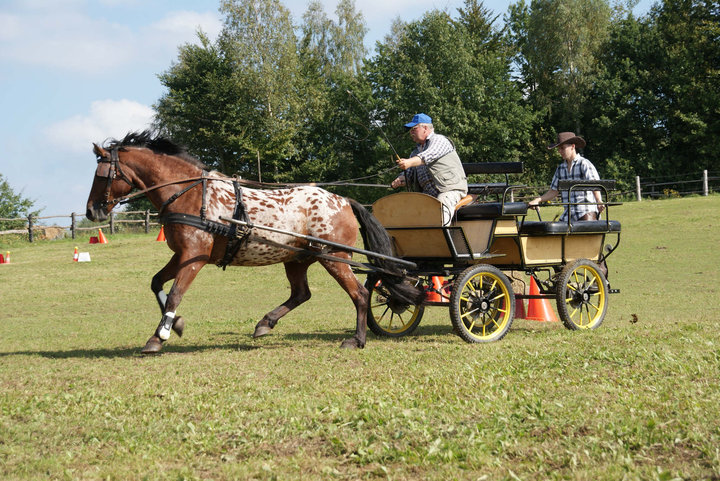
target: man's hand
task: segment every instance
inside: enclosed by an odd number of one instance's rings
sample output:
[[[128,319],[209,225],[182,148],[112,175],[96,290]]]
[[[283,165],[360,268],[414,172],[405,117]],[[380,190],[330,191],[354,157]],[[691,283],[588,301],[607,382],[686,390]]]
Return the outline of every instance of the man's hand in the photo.
[[[415,157],[398,159],[397,158],[396,163],[400,168],[401,170],[405,170],[410,167],[414,167],[422,165],[422,159],[416,156]]]
[[[395,189],[404,186],[406,182],[405,179],[404,175],[401,175],[394,179],[391,184],[391,187]]]

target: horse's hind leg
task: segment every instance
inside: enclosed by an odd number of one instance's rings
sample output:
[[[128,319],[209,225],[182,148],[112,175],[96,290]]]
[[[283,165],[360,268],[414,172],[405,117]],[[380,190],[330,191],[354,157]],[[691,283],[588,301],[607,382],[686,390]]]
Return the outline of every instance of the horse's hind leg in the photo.
[[[311,295],[308,284],[307,277],[307,271],[312,261],[310,262],[286,262],[284,265],[287,277],[291,286],[291,293],[289,298],[286,302],[269,312],[257,324],[253,336],[256,338],[269,334],[276,324],[278,320],[299,305],[310,299]]]
[[[348,294],[351,298],[356,308],[356,328],[355,335],[351,338],[344,341],[340,346],[344,348],[364,348],[366,342],[368,299],[368,291],[359,281],[348,264],[333,261],[323,260],[319,260],[323,266]],[[333,253],[338,257],[351,258],[347,253]]]

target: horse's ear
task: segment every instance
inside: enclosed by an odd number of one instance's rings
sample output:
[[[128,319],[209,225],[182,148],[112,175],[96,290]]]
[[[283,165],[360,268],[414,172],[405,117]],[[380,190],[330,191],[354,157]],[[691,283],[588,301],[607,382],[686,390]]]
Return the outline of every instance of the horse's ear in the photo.
[[[93,144],[93,151],[96,156],[100,158],[104,158],[109,156],[109,154],[106,150],[94,143]]]

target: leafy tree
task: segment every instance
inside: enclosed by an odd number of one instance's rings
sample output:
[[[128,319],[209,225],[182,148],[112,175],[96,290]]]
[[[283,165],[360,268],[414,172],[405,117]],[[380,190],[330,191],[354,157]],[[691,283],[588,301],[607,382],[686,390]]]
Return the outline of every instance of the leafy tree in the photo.
[[[241,100],[249,95],[248,88],[239,81],[234,74],[233,64],[221,45],[213,45],[204,35],[200,34],[201,45],[185,45],[180,47],[179,60],[166,72],[160,75],[161,82],[168,90],[155,105],[157,123],[171,138],[187,147],[189,151],[201,159],[209,166],[229,174],[239,172],[244,176],[254,175],[249,165],[238,161],[256,151],[248,130],[248,121],[250,117],[250,107]]]
[[[592,136],[598,140],[598,150],[608,161],[607,172],[631,185],[634,175],[678,177],[710,168],[713,160],[720,156],[720,91],[718,73],[720,69],[720,8],[715,1],[667,0],[655,6],[648,16],[638,20],[629,15],[617,23],[600,59],[606,69],[596,86],[589,110],[595,113],[591,120]]]
[[[0,174],[0,218],[26,218],[30,215],[37,216],[40,210],[32,210],[36,202],[22,196],[22,192],[16,194],[2,174]],[[0,221],[0,230],[22,229],[25,224],[25,220],[19,221]]]

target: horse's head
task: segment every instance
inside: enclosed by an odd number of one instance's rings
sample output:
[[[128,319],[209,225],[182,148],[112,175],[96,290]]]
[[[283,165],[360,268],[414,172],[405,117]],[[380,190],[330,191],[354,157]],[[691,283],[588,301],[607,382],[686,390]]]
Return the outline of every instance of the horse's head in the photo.
[[[129,193],[133,189],[133,184],[121,167],[119,154],[120,148],[114,147],[109,151],[93,143],[93,151],[97,157],[97,167],[87,203],[86,217],[93,222],[104,221],[119,199]]]

